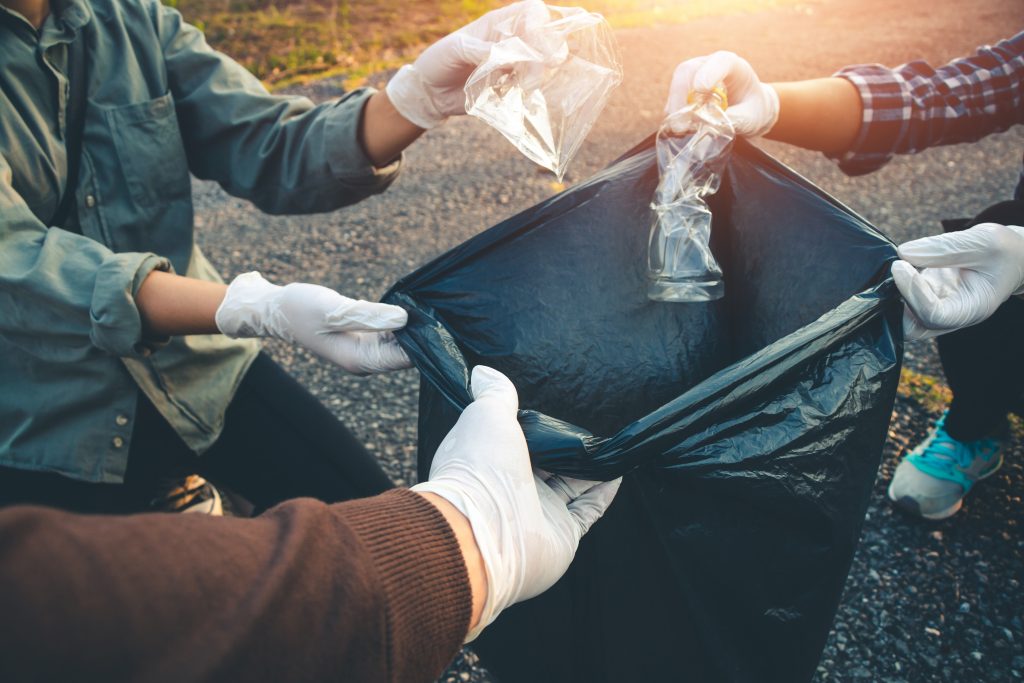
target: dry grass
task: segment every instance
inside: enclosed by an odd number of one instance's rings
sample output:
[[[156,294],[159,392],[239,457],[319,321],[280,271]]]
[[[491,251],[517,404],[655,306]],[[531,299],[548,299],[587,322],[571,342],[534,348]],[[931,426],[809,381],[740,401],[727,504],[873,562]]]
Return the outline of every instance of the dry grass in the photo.
[[[952,393],[942,380],[927,374],[916,372],[903,367],[898,392],[903,396],[914,400],[929,412],[935,414],[941,413],[949,404],[952,399]]]
[[[952,399],[952,392],[942,379],[926,374],[902,368],[898,391],[900,395],[915,401],[931,414],[937,417],[948,407]],[[1008,417],[1014,438],[1024,438],[1024,419],[1016,414],[1010,414]]]
[[[333,75],[342,75],[355,84],[368,75],[397,66],[413,58],[423,47],[493,8],[506,4],[500,0],[276,0],[163,0],[204,31],[211,45],[235,58],[272,88]],[[704,16],[757,10],[785,5],[806,4],[808,0],[589,0],[581,4],[606,16],[615,27],[627,27],[661,23],[677,23]]]

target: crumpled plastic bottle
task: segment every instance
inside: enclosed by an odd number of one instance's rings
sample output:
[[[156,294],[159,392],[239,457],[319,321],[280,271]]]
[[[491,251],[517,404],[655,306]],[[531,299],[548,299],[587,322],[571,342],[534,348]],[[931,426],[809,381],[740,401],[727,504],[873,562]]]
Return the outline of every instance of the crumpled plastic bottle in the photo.
[[[516,13],[498,27],[504,36],[493,45],[489,57],[472,72],[465,86],[467,113],[481,119],[499,131],[527,157],[556,174],[560,182],[569,164],[607,103],[611,93],[622,81],[622,69],[618,49],[609,25],[601,15],[578,8],[549,6],[539,0],[527,0]]]
[[[697,302],[717,300],[724,295],[725,287],[722,272],[710,249],[712,214],[703,198],[718,191],[722,172],[736,134],[725,113],[726,103],[724,89],[717,88],[710,94],[692,93],[689,105],[667,117],[659,128],[656,145],[660,179],[652,206],[656,216],[650,235],[648,272],[650,280],[647,296],[652,300],[670,302]]]

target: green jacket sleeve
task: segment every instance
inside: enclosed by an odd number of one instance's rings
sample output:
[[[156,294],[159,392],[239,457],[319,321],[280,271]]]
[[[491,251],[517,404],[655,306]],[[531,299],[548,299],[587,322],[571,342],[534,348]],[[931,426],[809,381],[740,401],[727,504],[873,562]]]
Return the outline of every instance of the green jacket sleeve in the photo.
[[[169,86],[174,98],[191,171],[198,177],[217,181],[231,194],[251,200],[261,209],[272,214],[322,212],[337,209],[384,190],[396,178],[399,162],[376,169],[365,154],[358,139],[358,129],[364,105],[372,90],[356,90],[341,99],[315,106],[308,98],[271,96],[256,78],[228,57],[211,49],[198,29],[186,23],[179,13],[155,0],[148,0],[164,55]]]
[[[96,350],[123,357],[145,355],[153,347],[144,341],[140,316],[134,302],[134,295],[144,279],[154,269],[171,270],[168,261],[150,253],[115,253],[95,240],[58,228],[49,228],[36,217],[12,186],[12,173],[6,160],[0,155],[0,312],[0,335],[36,357],[65,362],[80,360]]]

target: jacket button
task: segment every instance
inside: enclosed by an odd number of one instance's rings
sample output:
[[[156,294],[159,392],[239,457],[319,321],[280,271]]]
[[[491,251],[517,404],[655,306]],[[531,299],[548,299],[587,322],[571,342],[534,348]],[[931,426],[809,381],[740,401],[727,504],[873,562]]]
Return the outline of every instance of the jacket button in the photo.
[[[96,202],[95,197],[91,194],[86,196],[85,203],[86,207],[91,209],[95,206]]]
[[[120,449],[124,444],[123,438],[119,436],[115,436],[112,440],[112,446],[116,449]]]
[[[127,425],[128,421],[128,417],[122,414],[118,414],[115,419],[115,423],[119,426],[123,426]]]

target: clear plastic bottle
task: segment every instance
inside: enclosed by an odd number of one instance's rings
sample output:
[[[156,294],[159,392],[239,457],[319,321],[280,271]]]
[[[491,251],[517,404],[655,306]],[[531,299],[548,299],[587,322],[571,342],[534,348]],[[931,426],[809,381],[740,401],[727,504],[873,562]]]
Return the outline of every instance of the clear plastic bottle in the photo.
[[[711,212],[703,197],[718,191],[722,172],[734,139],[734,129],[725,115],[726,102],[724,92],[718,88],[709,95],[693,94],[688,106],[668,116],[658,131],[656,145],[660,179],[652,206],[656,216],[649,242],[649,298],[656,301],[677,302],[696,302],[717,300],[724,295],[725,287],[722,272],[710,249]]]

